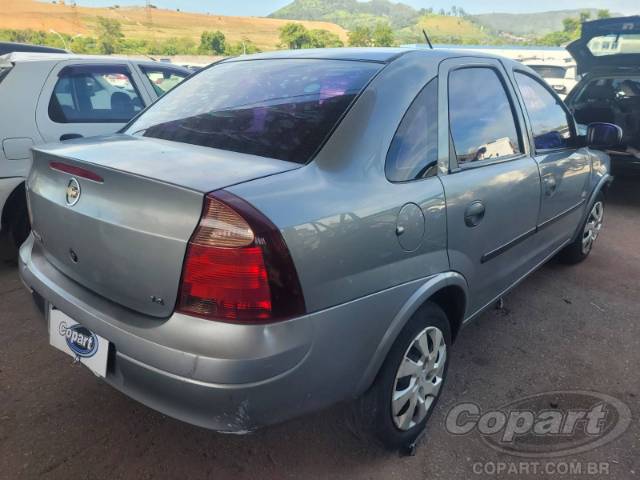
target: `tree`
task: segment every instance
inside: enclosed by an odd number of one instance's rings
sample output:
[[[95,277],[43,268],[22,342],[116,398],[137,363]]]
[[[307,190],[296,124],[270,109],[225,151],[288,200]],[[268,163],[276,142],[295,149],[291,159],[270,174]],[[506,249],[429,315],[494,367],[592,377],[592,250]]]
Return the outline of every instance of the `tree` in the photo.
[[[73,38],[70,46],[72,51],[75,53],[81,53],[86,54],[93,53],[97,53],[97,46],[95,38],[82,36]]]
[[[348,33],[349,45],[362,47],[371,46],[372,38],[372,33],[370,29],[366,26],[358,26],[352,30]]]
[[[121,41],[124,37],[121,28],[121,24],[117,20],[103,17],[97,17],[97,26],[96,28],[98,40],[98,46],[100,53],[109,55],[115,53],[119,50]]]
[[[289,22],[279,29],[281,43],[291,49],[297,49],[304,48],[311,43],[311,38],[308,30],[301,23]]]
[[[261,51],[252,41],[245,37],[244,36],[240,42],[232,43],[227,43],[227,47],[225,53],[226,55],[233,56],[245,54],[259,53]]]
[[[591,16],[590,12],[582,12],[578,18],[565,18],[563,21],[563,31],[552,32],[537,40],[537,43],[541,45],[558,46],[564,45],[574,40],[578,39],[581,35],[581,31],[582,23],[588,20]]]
[[[386,47],[394,45],[394,34],[389,24],[382,23],[378,23],[375,28],[372,35],[372,42],[374,46],[381,47]]]
[[[344,45],[342,41],[339,36],[329,31],[321,29],[315,29],[309,31],[310,42],[308,46],[312,48],[322,48],[343,47]]]
[[[574,18],[565,18],[563,21],[563,32],[567,33],[568,34],[572,34],[577,31],[580,26],[580,22],[578,19]]]
[[[597,11],[597,18],[599,19],[603,19],[610,18],[611,16],[610,10],[606,9],[602,9]]]
[[[211,53],[219,55],[223,55],[226,49],[226,37],[221,31],[217,30],[215,31],[206,31],[202,32],[200,42],[199,51],[202,53]]]

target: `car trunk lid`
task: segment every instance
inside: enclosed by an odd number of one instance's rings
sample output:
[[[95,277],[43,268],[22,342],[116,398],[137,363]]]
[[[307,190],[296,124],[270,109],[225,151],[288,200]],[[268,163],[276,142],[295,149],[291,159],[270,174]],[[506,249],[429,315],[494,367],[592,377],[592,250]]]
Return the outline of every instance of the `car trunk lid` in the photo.
[[[94,292],[129,308],[155,317],[167,317],[172,313],[175,305],[186,246],[200,218],[206,192],[300,167],[294,163],[159,140],[116,135],[108,137],[50,145],[34,149],[34,164],[27,183],[33,229],[43,248],[47,259],[57,268],[71,278]]]
[[[602,70],[618,68],[638,68],[640,61],[640,16],[631,16],[598,20],[582,23],[582,29],[581,38],[569,44],[567,48],[576,61],[578,74],[585,74],[597,70]]]

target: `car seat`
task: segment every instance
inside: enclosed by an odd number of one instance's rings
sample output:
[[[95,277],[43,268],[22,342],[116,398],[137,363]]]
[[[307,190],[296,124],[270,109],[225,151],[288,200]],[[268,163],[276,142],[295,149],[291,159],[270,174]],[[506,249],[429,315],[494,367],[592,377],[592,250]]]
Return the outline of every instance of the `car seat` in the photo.
[[[111,96],[111,108],[112,114],[114,118],[123,119],[128,119],[134,116],[134,105],[132,100],[130,96],[123,92],[114,92]]]

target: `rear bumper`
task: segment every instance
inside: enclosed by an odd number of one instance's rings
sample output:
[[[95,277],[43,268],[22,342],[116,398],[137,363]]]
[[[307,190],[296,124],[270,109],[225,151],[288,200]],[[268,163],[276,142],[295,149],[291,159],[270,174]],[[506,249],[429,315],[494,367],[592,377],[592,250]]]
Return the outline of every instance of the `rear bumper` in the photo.
[[[311,322],[300,319],[270,326],[225,324],[177,314],[165,319],[148,317],[119,306],[87,290],[59,272],[46,259],[32,235],[20,250],[19,271],[24,284],[32,290],[36,303],[42,306],[51,304],[112,343],[115,348],[110,354],[106,381],[127,395],[157,410],[190,423],[222,431],[247,431],[279,419],[270,408],[277,410],[278,391],[308,355],[312,346]]]
[[[113,344],[114,350],[110,355],[106,381],[118,390],[148,406],[175,418],[203,427],[225,432],[243,432],[286,420],[362,393],[363,378],[392,319],[417,286],[412,284],[403,285],[345,304],[284,322],[270,325],[232,325],[175,314],[167,319],[147,317],[113,303],[79,285],[54,268],[46,259],[39,244],[32,234],[20,250],[19,271],[25,285],[43,299]]]

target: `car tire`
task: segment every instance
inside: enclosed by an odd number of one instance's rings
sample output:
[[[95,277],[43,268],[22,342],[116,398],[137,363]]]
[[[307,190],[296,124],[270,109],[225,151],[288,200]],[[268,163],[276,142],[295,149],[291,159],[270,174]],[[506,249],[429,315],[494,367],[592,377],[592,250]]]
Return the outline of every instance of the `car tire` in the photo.
[[[574,241],[563,249],[559,254],[558,258],[563,263],[571,265],[579,263],[583,261],[588,257],[601,230],[604,217],[604,208],[605,206],[603,193],[599,193],[589,211],[581,226],[580,232]]]
[[[19,202],[11,220],[10,231],[12,239],[17,249],[21,246],[27,238],[31,230],[26,202]]]
[[[442,391],[448,368],[448,360],[451,343],[451,329],[446,315],[440,307],[428,301],[412,317],[394,342],[372,386],[354,405],[355,426],[360,436],[372,437],[385,448],[394,451],[411,446],[421,435]],[[436,357],[431,361],[420,348],[422,344],[420,339],[426,340],[428,350]],[[406,396],[406,403],[402,405],[404,397],[401,393],[413,388],[417,396]],[[414,368],[416,375],[402,376]],[[400,372],[406,361],[408,368]],[[392,402],[392,397],[398,399]]]

